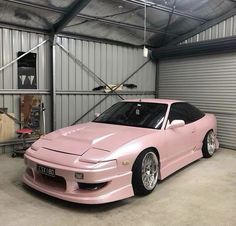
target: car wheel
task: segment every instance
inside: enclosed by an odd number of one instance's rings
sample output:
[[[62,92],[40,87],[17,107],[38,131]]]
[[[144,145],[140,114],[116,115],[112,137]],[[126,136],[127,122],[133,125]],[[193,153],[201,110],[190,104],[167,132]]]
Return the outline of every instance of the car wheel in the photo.
[[[204,158],[208,158],[212,157],[216,149],[216,144],[215,135],[213,131],[212,130],[208,132],[205,137],[203,141],[203,146],[202,150],[203,156]]]
[[[137,157],[137,158],[133,166],[132,173],[133,171],[132,182],[132,183],[135,195],[145,195],[149,194],[153,191],[156,186],[159,174],[159,162],[157,156],[153,150],[148,149],[144,151]]]

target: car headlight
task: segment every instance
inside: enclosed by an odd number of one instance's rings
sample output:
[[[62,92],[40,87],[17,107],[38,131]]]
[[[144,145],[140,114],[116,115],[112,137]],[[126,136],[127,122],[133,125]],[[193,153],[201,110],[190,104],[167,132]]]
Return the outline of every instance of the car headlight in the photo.
[[[90,149],[83,154],[80,159],[81,162],[96,163],[105,161],[109,160],[109,156],[112,154],[108,151],[94,148],[92,148]]]

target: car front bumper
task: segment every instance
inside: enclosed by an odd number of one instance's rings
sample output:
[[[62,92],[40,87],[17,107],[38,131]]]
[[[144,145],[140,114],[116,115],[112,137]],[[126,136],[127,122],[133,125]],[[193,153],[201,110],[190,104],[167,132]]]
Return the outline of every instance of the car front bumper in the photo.
[[[39,191],[54,197],[65,200],[78,203],[89,204],[98,204],[111,202],[123,199],[130,197],[134,195],[133,189],[131,184],[132,178],[132,172],[121,173],[115,168],[93,169],[91,170],[74,168],[63,165],[52,163],[32,157],[32,156],[25,154],[25,162],[27,167],[25,172],[23,176],[23,182],[29,186]],[[55,169],[56,177],[52,178],[41,174],[37,171],[37,166],[38,164],[49,167]],[[105,183],[101,188],[91,190],[87,189],[80,189],[78,182],[87,183]],[[75,178],[75,172],[79,172],[85,174],[85,180],[79,180]]]

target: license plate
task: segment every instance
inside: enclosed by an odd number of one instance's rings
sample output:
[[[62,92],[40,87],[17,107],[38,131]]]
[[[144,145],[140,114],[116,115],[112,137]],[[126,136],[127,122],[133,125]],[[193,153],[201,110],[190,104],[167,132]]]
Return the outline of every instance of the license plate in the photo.
[[[37,165],[37,171],[42,174],[52,177],[55,177],[55,169],[40,165]]]

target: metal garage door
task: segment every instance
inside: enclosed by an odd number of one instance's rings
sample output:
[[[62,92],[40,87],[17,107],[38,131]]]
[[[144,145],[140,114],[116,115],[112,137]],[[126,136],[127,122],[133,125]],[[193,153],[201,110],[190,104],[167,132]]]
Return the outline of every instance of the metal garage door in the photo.
[[[218,120],[218,135],[221,146],[236,149],[236,53],[230,53],[222,54],[196,57],[192,57],[176,59],[161,60],[159,63],[159,98],[169,98],[185,100],[197,106],[202,110],[206,112],[210,112],[215,114]]]

